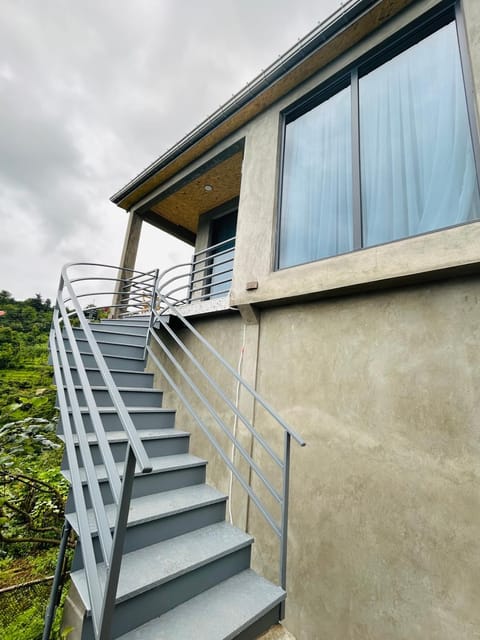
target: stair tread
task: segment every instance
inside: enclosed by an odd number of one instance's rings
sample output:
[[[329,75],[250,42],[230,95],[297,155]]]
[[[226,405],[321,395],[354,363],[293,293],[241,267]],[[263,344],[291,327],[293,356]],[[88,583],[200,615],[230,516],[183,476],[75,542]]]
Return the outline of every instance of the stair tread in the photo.
[[[126,335],[137,338],[140,337],[142,338],[145,337],[139,334],[126,331],[122,330],[121,332],[115,332],[109,331],[103,328],[99,325],[90,325],[91,330],[97,333],[101,333],[111,335],[119,334],[120,335]],[[79,327],[78,327],[76,332],[83,331],[83,329]],[[149,328],[146,325],[145,329]]]
[[[199,484],[132,499],[131,501],[127,526],[133,526],[193,509],[226,500],[226,496],[207,484]],[[109,524],[113,527],[116,515],[116,507],[112,503],[106,506],[106,511]],[[93,509],[88,509],[88,516],[91,534],[97,534],[97,526]],[[75,530],[78,530],[76,512],[70,512],[65,515]]]
[[[140,594],[154,587],[164,583],[237,550],[251,545],[254,538],[225,522],[221,522],[130,552],[123,556],[117,592],[117,603]],[[90,612],[90,605],[84,569],[70,573],[88,612]],[[101,582],[105,579],[105,568],[102,562],[98,567]]]
[[[206,460],[197,457],[190,454],[175,454],[171,455],[158,457],[151,457],[150,460],[152,467],[152,473],[156,473],[198,466],[202,466],[206,464]],[[95,465],[95,468],[98,480],[102,481],[107,479],[107,476],[104,465]],[[82,483],[86,483],[86,475],[84,469],[80,468],[80,474]],[[124,461],[114,463],[120,473],[123,471]],[[68,469],[66,469],[61,472],[70,482],[70,473]],[[135,475],[139,473],[136,468]]]
[[[116,358],[126,360],[140,361],[144,361],[146,359],[143,357],[139,357],[123,355],[111,354],[102,354],[104,358],[104,359],[109,358]],[[89,352],[84,352],[79,349],[79,351],[81,355],[85,355],[92,356],[93,354]],[[71,349],[66,348],[65,350],[67,354],[72,353]]]
[[[130,391],[152,393],[162,393],[162,391],[157,389],[153,389],[148,387],[133,387],[121,386],[115,385],[118,391]],[[96,391],[104,391],[108,390],[108,387],[103,385],[90,385],[90,389]],[[74,385],[75,390],[82,390],[84,386],[80,385]]]
[[[108,367],[109,372],[113,374],[116,373],[121,373],[137,375],[145,375],[152,376],[153,374],[152,372],[148,372],[134,371],[127,369],[116,369]],[[84,369],[86,372],[91,371],[99,371],[99,367],[93,367],[85,366]],[[75,371],[79,368],[75,366],[70,366],[69,369]]]
[[[270,583],[249,568],[171,610],[159,617],[118,638],[118,640],[189,640],[228,640],[232,639],[285,599],[285,593],[283,589]]]
[[[140,412],[163,412],[170,413],[176,410],[159,407],[155,407],[131,406],[127,405],[126,408],[129,413]],[[118,413],[116,408],[112,406],[97,406],[98,413]],[[83,406],[79,407],[81,413],[89,413],[88,407]],[[69,412],[72,410],[69,406]]]
[[[112,341],[108,341],[108,342],[104,344],[110,344],[108,345],[114,344],[120,346],[132,346],[140,348],[143,348],[143,345],[129,345],[128,343],[124,343]],[[87,337],[78,337],[78,335],[75,339],[77,343],[87,342],[88,343],[89,341]],[[108,335],[114,335],[112,336],[120,335],[124,335],[123,332],[118,334],[110,332]],[[96,339],[94,340],[98,343],[102,343],[104,342],[100,339]],[[103,333],[107,334],[107,331]],[[134,336],[137,337],[139,336]]]

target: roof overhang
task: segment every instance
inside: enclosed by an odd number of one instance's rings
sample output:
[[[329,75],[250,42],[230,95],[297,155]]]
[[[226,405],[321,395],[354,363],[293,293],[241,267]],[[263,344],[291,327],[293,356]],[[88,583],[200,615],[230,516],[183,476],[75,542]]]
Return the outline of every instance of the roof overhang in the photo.
[[[210,150],[339,56],[360,41],[377,28],[416,0],[352,0],[316,28],[206,120],[111,197],[111,201],[124,209],[129,210],[142,201],[148,200],[148,195],[156,190]],[[190,181],[183,180],[173,190],[169,189],[159,198],[147,206],[143,205],[138,212],[148,221],[189,242],[194,241],[199,214],[219,204],[222,196],[216,191],[217,200],[211,204],[205,197],[204,187],[221,172],[224,180],[232,169],[234,178],[226,190],[234,191],[238,186],[234,182],[240,178],[242,153],[238,152],[225,159],[220,156],[215,168],[206,163],[203,174],[197,171],[191,172]],[[195,203],[191,211],[186,210]]]

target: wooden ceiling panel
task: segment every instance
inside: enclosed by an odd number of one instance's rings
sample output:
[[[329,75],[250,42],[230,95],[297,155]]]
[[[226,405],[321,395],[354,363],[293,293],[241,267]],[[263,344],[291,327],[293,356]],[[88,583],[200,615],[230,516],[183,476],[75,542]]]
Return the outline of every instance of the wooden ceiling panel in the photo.
[[[243,151],[240,151],[196,177],[172,193],[171,189],[164,198],[157,201],[150,209],[161,217],[194,233],[197,232],[199,216],[204,213],[240,195],[240,191]],[[212,191],[205,191],[206,185],[212,186]]]

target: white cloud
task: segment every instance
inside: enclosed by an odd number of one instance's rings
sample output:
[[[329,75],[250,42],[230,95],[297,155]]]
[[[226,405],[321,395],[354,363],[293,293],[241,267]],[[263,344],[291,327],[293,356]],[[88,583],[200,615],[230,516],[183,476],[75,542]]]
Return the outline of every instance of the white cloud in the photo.
[[[298,39],[338,6],[338,0],[299,0],[294,4],[286,0],[204,0],[139,0],[135,2],[83,0],[75,3],[58,0],[3,0],[0,28],[0,120],[3,126],[0,141],[0,288],[10,290],[17,298],[28,297],[37,292],[53,297],[62,263],[74,259],[116,263],[119,259],[127,215],[110,203],[108,197],[184,135]],[[165,267],[175,260],[183,261],[192,250],[155,229],[147,228],[142,234],[139,263],[140,268]]]

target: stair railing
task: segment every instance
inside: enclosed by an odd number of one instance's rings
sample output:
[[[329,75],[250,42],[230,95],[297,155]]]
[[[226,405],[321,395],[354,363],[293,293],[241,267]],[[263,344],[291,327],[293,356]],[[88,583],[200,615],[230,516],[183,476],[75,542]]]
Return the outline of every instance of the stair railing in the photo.
[[[50,348],[69,470],[95,636],[99,640],[109,640],[135,468],[142,473],[150,473],[152,466],[145,449],[107,365],[79,300],[86,296],[95,297],[117,293],[112,289],[120,282],[124,288],[122,301],[116,305],[121,316],[135,313],[150,313],[154,298],[157,271],[146,273],[124,269],[131,274],[127,280],[105,275],[106,270],[119,268],[111,265],[80,263],[69,263],[62,269],[50,336]],[[81,329],[100,373],[127,439],[127,448],[123,470],[116,463],[104,428],[75,335],[76,326]],[[115,509],[114,525],[109,520],[86,431],[79,399],[70,367],[76,368],[80,386],[96,438]],[[74,267],[99,268],[99,275],[69,278],[69,270]],[[98,569],[99,558],[95,554],[92,531],[96,526],[101,558],[106,570],[100,573]],[[72,285],[87,282],[91,287],[88,292],[77,293]],[[94,290],[100,283],[107,283],[108,291]],[[78,445],[83,470],[79,464],[76,445]],[[101,309],[89,304],[89,309]],[[89,504],[93,517],[88,514]],[[74,308],[68,310],[67,304]]]
[[[186,409],[214,447],[225,464],[251,499],[279,540],[279,584],[286,590],[288,519],[291,440],[303,447],[307,443],[291,428],[260,395],[195,328],[182,314],[181,308],[171,302],[171,292],[164,293],[162,285],[166,281],[160,276],[156,303],[152,308],[152,318],[150,322],[149,339],[146,349],[148,354],[182,402]],[[255,427],[253,423],[228,396],[199,360],[180,338],[169,322],[164,322],[165,316],[175,319],[186,332],[198,341],[223,369],[254,401],[260,405],[283,432],[283,455],[279,456]],[[193,394],[201,403],[220,430],[232,444],[234,449],[248,465],[249,470],[255,474],[280,509],[280,518],[276,520],[271,511],[253,488],[251,481],[247,481],[240,473],[231,458],[224,450],[205,419],[201,417],[187,396],[186,392],[155,353],[152,347],[153,342],[159,346],[165,357],[165,363],[170,363]],[[241,422],[251,435],[254,442],[261,446],[268,456],[280,470],[282,491],[277,491],[273,484],[251,455],[241,443],[235,432],[227,426],[212,402],[200,388],[205,386],[216,395],[235,417],[235,421]],[[195,370],[195,376],[191,376],[169,347],[166,340],[162,339],[162,334],[168,336],[169,342],[177,346]]]

